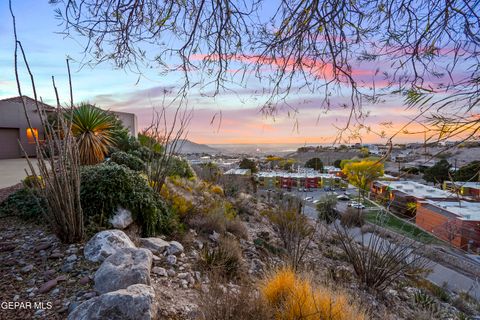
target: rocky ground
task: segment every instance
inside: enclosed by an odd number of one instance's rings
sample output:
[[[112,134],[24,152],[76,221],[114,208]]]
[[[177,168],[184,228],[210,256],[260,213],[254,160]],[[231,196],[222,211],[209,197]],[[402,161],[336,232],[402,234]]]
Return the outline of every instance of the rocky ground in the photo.
[[[201,234],[190,228],[180,239],[150,238],[140,238],[132,226],[123,231],[117,230],[102,231],[82,244],[64,245],[49,231],[48,227],[26,222],[13,217],[0,218],[0,302],[41,302],[46,308],[35,310],[30,308],[11,310],[0,310],[1,319],[119,319],[202,319],[202,297],[209,294],[209,286],[214,281],[199,262],[204,249],[218,245],[220,234]],[[304,271],[319,285],[348,293],[356,303],[366,310],[371,319],[455,319],[459,306],[467,310],[474,308],[466,302],[461,306],[442,301],[432,294],[431,298],[439,306],[438,310],[425,310],[415,300],[415,294],[426,290],[411,279],[402,277],[391,283],[385,291],[377,292],[363,289],[355,278],[354,272],[329,228],[320,225],[306,252]],[[280,240],[268,219],[259,213],[267,206],[260,204],[253,205],[241,216],[247,231],[246,239],[240,239],[227,232],[227,237],[235,238],[239,243],[243,258],[241,267],[242,283],[258,284],[267,273],[282,263],[280,255],[272,254],[272,248],[280,247]],[[225,284],[226,289],[239,287],[236,278]],[[119,317],[118,312],[125,316]]]

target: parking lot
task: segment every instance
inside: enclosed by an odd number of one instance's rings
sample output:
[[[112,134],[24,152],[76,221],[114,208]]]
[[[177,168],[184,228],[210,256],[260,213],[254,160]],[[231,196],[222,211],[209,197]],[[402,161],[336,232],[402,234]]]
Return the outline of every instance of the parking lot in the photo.
[[[327,191],[322,188],[316,189],[310,189],[310,191],[305,191],[304,187],[300,192],[298,188],[290,191],[288,191],[285,189],[277,190],[283,192],[283,194],[295,196],[304,201],[304,212],[309,218],[316,219],[317,216],[315,200],[319,200],[328,195],[333,195],[338,196],[347,193],[351,200],[358,195],[358,191],[354,186],[349,185],[345,190],[336,189],[332,191]],[[343,201],[338,200],[337,205],[337,209],[341,212],[345,211],[347,207],[349,200]],[[270,191],[262,189],[264,190],[259,190],[259,194],[265,194]]]

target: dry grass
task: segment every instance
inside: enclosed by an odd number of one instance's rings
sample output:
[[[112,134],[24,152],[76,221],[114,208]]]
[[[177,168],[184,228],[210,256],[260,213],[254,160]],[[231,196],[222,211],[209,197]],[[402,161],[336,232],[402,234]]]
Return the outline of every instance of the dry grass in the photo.
[[[353,208],[347,208],[346,212],[345,212],[340,216],[340,220],[342,225],[349,228],[354,227],[361,227],[365,224],[365,219],[361,211],[357,209]]]
[[[206,247],[202,250],[200,262],[201,266],[207,271],[229,278],[237,277],[241,274],[242,262],[242,251],[237,241],[227,237],[221,237],[218,246],[214,248],[210,248]]]
[[[200,299],[200,309],[205,320],[274,320],[271,310],[256,291],[254,287],[248,286],[241,287],[237,290],[229,289],[216,281],[212,281],[212,285],[210,286],[208,292],[203,293]]]
[[[262,296],[268,304],[274,311],[275,319],[282,320],[312,320],[323,319],[340,320],[367,319],[365,313],[354,303],[349,298],[346,294],[335,292],[328,288],[323,287],[314,287],[308,279],[300,277],[289,269],[281,269],[266,279],[264,284],[261,289]]]
[[[226,220],[226,231],[227,231],[233,234],[237,237],[243,239],[248,239],[248,233],[247,229],[245,225],[240,219],[236,217],[236,218]]]

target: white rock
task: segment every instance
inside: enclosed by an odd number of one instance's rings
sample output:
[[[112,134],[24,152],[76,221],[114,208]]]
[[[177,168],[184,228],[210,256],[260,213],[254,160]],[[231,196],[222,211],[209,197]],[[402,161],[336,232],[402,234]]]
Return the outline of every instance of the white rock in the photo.
[[[163,253],[170,245],[168,242],[160,238],[151,237],[149,238],[140,238],[140,246],[144,248],[149,249],[153,254],[158,255],[163,254]]]
[[[176,241],[170,241],[169,245],[167,249],[167,254],[171,255],[172,254],[176,254],[183,253],[184,249],[183,245],[180,243]]]
[[[177,260],[176,256],[172,255],[168,255],[166,259],[167,263],[169,263],[171,265],[175,265],[177,261]]]
[[[88,300],[77,307],[68,315],[68,320],[101,320],[105,319],[128,320],[147,320],[156,319],[157,309],[155,301],[155,293],[153,288],[149,286],[141,284],[136,284],[128,287],[128,288],[106,293]]]
[[[109,223],[115,228],[120,229],[124,229],[134,222],[133,221],[133,220],[131,211],[127,209],[119,207],[115,212],[115,214],[109,219]]]
[[[84,251],[84,255],[86,259],[92,262],[102,262],[108,257],[113,254],[118,250],[124,248],[135,248],[134,244],[124,232],[120,230],[106,230],[100,232],[96,234],[89,240],[85,246]]]
[[[150,274],[152,263],[152,254],[148,249],[124,248],[119,250],[114,254],[107,258],[96,272],[94,278],[95,284],[95,288],[99,293],[104,293],[126,288],[131,285],[136,284],[143,284],[150,285]]]
[[[157,275],[164,277],[168,277],[167,272],[164,268],[160,267],[154,267],[153,269],[152,267],[152,272]]]

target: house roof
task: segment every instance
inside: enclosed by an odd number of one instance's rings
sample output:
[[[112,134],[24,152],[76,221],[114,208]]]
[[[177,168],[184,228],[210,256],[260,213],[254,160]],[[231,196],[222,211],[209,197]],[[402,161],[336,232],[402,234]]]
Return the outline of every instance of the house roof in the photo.
[[[0,102],[11,102],[22,103],[22,96],[18,96],[9,98],[1,99],[0,98]],[[40,106],[45,109],[52,110],[53,110],[56,108],[52,106],[47,104],[40,101],[38,101],[39,106]],[[32,98],[27,96],[23,96],[24,99],[33,103],[37,102]]]

